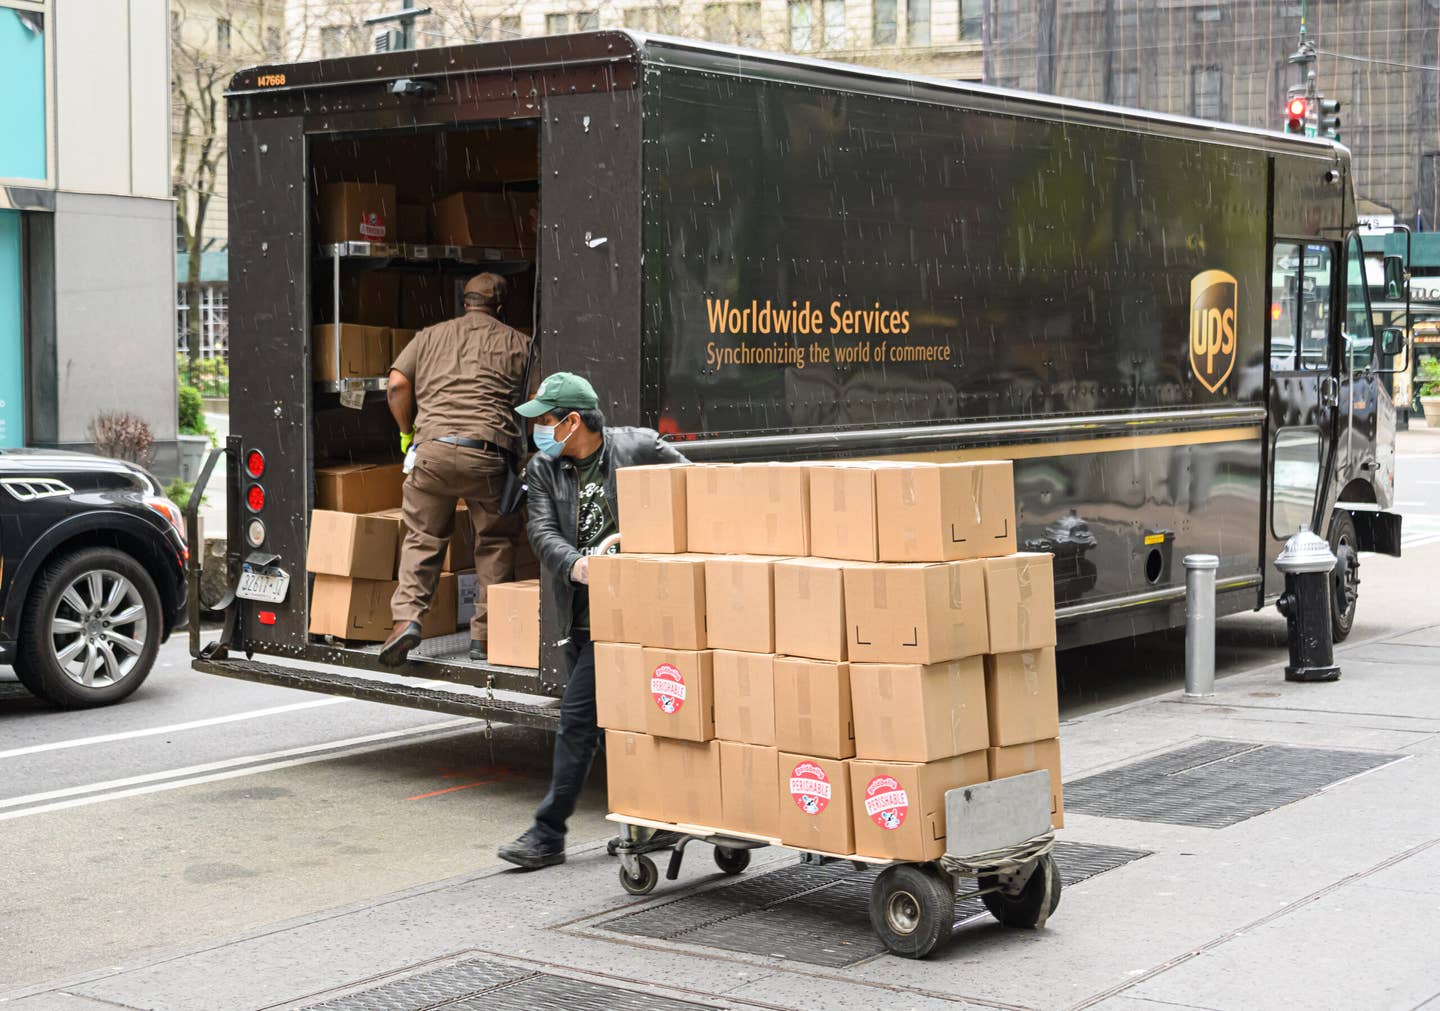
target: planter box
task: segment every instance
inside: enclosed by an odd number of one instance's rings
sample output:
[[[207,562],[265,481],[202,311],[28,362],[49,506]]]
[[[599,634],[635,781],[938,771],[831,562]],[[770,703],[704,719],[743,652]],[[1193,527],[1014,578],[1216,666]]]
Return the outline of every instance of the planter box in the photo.
[[[1423,410],[1427,427],[1440,431],[1440,396],[1432,396],[1430,397],[1421,397],[1420,400]]]
[[[180,434],[177,438],[179,478],[192,484],[197,479],[207,453],[211,445],[209,436]]]

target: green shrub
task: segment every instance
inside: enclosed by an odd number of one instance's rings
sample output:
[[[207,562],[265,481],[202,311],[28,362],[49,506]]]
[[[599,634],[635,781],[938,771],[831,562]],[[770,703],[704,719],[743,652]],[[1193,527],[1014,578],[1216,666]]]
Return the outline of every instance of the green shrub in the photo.
[[[181,385],[178,389],[178,415],[179,429],[182,434],[199,435],[208,434],[209,430],[204,418],[202,393],[193,386]]]
[[[181,509],[187,508],[193,489],[193,483],[177,478],[165,488],[165,495]]]
[[[1417,367],[1416,379],[1419,384],[1419,395],[1423,397],[1440,397],[1440,359],[1434,358],[1427,358]]]

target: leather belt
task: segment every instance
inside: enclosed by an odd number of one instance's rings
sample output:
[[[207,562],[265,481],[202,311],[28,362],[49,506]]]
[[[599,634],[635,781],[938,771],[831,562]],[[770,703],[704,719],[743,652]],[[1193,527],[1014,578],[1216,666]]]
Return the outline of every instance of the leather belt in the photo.
[[[454,445],[459,447],[483,450],[493,452],[506,457],[511,456],[510,452],[497,444],[487,440],[473,439],[466,437],[449,435],[438,437],[433,441]]]

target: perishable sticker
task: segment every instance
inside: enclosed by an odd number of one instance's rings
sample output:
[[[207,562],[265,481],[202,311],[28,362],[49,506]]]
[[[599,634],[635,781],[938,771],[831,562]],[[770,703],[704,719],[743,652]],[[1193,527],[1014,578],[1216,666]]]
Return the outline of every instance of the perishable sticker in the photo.
[[[669,663],[663,663],[654,669],[650,684],[650,691],[657,707],[666,714],[678,713],[686,701],[687,691],[682,674],[677,667]]]
[[[895,778],[887,775],[881,775],[872,778],[867,786],[864,804],[866,813],[877,826],[887,830],[897,830],[902,826],[908,813],[909,802],[907,793]]]
[[[832,786],[823,768],[814,762],[802,761],[795,765],[789,778],[789,791],[793,801],[800,810],[808,815],[818,815],[826,809],[832,797]]]
[[[372,241],[383,239],[386,235],[386,229],[383,216],[376,212],[371,211],[363,213],[359,228],[361,234],[367,239]]]

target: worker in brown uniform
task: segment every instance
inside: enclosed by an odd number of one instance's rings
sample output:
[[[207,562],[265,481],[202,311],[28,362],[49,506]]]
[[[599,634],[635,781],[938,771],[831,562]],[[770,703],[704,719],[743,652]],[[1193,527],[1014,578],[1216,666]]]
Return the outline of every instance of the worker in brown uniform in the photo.
[[[414,461],[403,487],[404,536],[400,555],[398,587],[391,600],[393,630],[381,649],[380,661],[387,666],[400,666],[422,639],[421,619],[429,609],[456,520],[457,499],[465,499],[473,526],[478,593],[470,630],[470,657],[483,660],[488,647],[486,587],[510,578],[514,559],[513,540],[519,533],[519,517],[501,515],[499,505],[507,471],[521,448],[519,431],[511,415],[529,351],[530,338],[497,318],[508,288],[502,276],[484,272],[470,279],[464,289],[464,315],[421,331],[394,361],[388,377],[387,403],[400,430],[401,452],[414,451]]]

